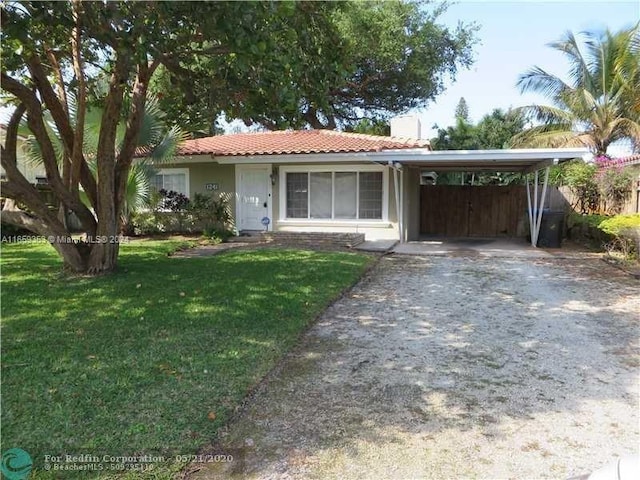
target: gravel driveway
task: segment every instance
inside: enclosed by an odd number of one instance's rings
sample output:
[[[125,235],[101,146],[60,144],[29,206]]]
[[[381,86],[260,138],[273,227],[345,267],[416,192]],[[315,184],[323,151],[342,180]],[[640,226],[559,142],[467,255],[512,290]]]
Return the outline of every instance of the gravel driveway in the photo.
[[[350,293],[330,307],[304,338],[299,348],[264,382],[212,452],[230,452],[236,460],[229,464],[212,463],[194,466],[191,478],[306,479],[343,479],[566,478],[594,470],[622,454],[639,453],[639,366],[640,283],[596,259],[576,260],[398,256],[384,258]]]

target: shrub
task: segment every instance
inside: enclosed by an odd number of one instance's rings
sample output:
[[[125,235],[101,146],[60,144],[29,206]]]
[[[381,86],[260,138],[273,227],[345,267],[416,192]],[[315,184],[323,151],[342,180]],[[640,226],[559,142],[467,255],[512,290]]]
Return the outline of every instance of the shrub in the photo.
[[[225,242],[230,238],[234,236],[234,232],[230,230],[220,229],[214,228],[210,228],[203,231],[203,236],[208,239],[213,243],[216,244],[220,243]]]
[[[231,213],[228,198],[222,195],[217,196],[211,195],[205,195],[196,193],[189,207],[189,213],[193,216],[194,227],[199,231],[215,230],[220,231],[228,230],[231,222]]]
[[[185,211],[189,207],[190,201],[188,197],[181,193],[172,190],[168,191],[164,189],[158,191],[161,197],[160,204],[160,208],[174,212],[178,212]]]
[[[571,227],[577,225],[586,225],[592,227],[598,227],[601,222],[611,217],[605,215],[593,214],[585,215],[587,214],[580,214],[573,212],[568,215],[568,226]]]
[[[181,227],[183,224],[177,217],[177,215],[182,215],[171,212],[147,211],[145,212],[137,212],[132,215],[131,220],[134,235],[152,235],[166,233],[177,233],[182,231]]]
[[[624,215],[618,215],[611,217],[609,217],[599,223],[599,228],[606,232],[615,235],[624,234],[625,231],[632,230],[636,230],[640,229],[640,214],[628,214]]]
[[[597,166],[592,164],[587,164],[582,161],[575,161],[567,164],[565,168],[563,177],[565,183],[574,193],[577,197],[577,207],[581,213],[590,213],[598,210],[600,199],[600,192],[595,177],[597,170]]]
[[[196,193],[191,201],[185,196],[176,192],[167,192],[159,191],[153,204],[158,206],[151,211],[137,212],[132,215],[131,221],[134,235],[152,235],[162,233],[187,233],[210,232],[223,241],[233,235],[230,224],[231,220],[230,205],[227,197],[221,196],[209,196]]]
[[[599,228],[600,223],[610,217],[597,214],[580,214],[575,212],[568,215],[567,220],[567,233],[569,238],[579,242],[588,244],[595,248],[600,249],[605,245],[613,241],[614,237],[610,234],[605,232]]]
[[[599,212],[614,214],[621,212],[632,190],[633,182],[633,173],[629,167],[625,167],[620,161],[601,156],[596,158],[595,164],[588,164],[582,161],[574,161],[555,169],[550,177],[553,184],[562,184],[567,186],[572,190],[577,200],[573,208],[584,214]]]
[[[596,180],[599,186],[602,195],[607,202],[607,211],[614,213],[619,213],[623,208],[631,192],[633,181],[633,177],[630,170],[618,167],[600,169],[596,176]]]
[[[613,236],[614,240],[608,246],[608,250],[617,250],[621,252],[625,258],[638,258],[640,251],[640,214],[629,214],[625,215],[617,215],[604,220],[599,224],[599,228],[604,232]]]

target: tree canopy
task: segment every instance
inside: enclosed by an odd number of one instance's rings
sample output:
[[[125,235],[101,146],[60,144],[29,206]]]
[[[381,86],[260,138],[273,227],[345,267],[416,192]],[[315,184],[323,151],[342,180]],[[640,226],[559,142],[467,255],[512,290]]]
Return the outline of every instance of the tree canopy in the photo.
[[[606,154],[608,146],[617,141],[631,141],[638,152],[640,145],[640,22],[633,27],[616,32],[585,32],[582,43],[571,31],[549,46],[565,55],[570,63],[567,81],[536,66],[521,75],[518,84],[523,92],[530,91],[541,93],[551,100],[552,105],[534,105],[523,107],[522,112],[536,124],[515,139],[517,145],[540,147],[556,147],[587,146],[597,155]]]
[[[213,131],[215,118],[221,114],[270,128],[307,126],[331,127],[353,123],[361,117],[378,118],[426,103],[442,90],[444,78],[470,63],[474,28],[461,25],[453,32],[435,23],[444,6],[430,7],[429,3],[379,2],[86,2],[75,0],[66,2],[44,1],[6,2],[2,4],[2,93],[16,107],[9,121],[1,161],[8,180],[1,186],[6,200],[1,219],[48,237],[70,270],[94,273],[108,272],[116,268],[118,252],[117,238],[126,201],[127,182],[139,144],[148,95],[154,93],[170,121],[190,130]],[[53,209],[17,169],[17,135],[22,121],[38,145],[49,185],[60,209]],[[84,152],[86,127],[91,110],[100,113],[94,169]],[[73,239],[65,219],[72,213],[82,226],[83,240]],[[52,137],[60,138],[61,149]]]
[[[456,125],[445,128],[438,128],[437,136],[430,141],[435,150],[463,150],[496,149],[510,148],[514,137],[523,131],[525,124],[524,118],[517,111],[509,110],[494,109],[490,114],[486,114],[476,125],[468,120],[468,107],[465,101],[461,100],[456,108]],[[438,176],[437,184],[464,184],[470,181],[474,184],[507,184],[521,181],[520,174],[497,172],[467,175],[463,172],[448,172]]]
[[[357,122],[346,127],[344,131],[350,132],[374,135],[388,136],[391,134],[391,130],[389,122],[383,119],[374,119],[364,118]]]
[[[459,118],[463,120],[468,122],[469,120],[469,111],[467,103],[464,97],[461,97],[456,107],[455,112],[455,118],[457,119]]]
[[[2,4],[2,92],[16,107],[7,126],[7,133],[0,157],[8,180],[2,184],[3,196],[9,198],[2,211],[2,221],[18,225],[49,238],[69,269],[81,272],[101,273],[115,269],[119,249],[117,243],[121,214],[126,201],[126,185],[143,125],[145,105],[154,73],[162,67],[184,82],[193,74],[188,66],[199,65],[213,59],[225,65],[231,83],[244,77],[245,73],[260,72],[260,79],[277,78],[287,61],[283,56],[283,39],[298,27],[302,38],[315,39],[314,22],[322,22],[333,5],[312,2],[91,2],[74,1],[68,2],[15,2]],[[83,241],[73,240],[63,217],[48,205],[35,187],[26,180],[16,166],[17,133],[23,117],[40,150],[49,185],[62,209],[76,216],[85,235]],[[91,105],[99,105],[101,113],[94,171],[83,152],[86,117]],[[50,117],[56,133],[63,143],[60,156],[45,120],[45,114]],[[274,105],[265,101],[263,105],[249,104],[244,111],[255,114],[262,107],[262,115]],[[309,64],[325,57],[311,51],[305,59]],[[243,98],[234,98],[233,107],[243,109]],[[275,84],[270,92],[283,92]],[[317,43],[332,41],[323,36]],[[179,80],[174,91],[181,90]],[[89,205],[81,200],[85,195]]]
[[[351,128],[362,119],[385,120],[391,115],[425,105],[443,91],[445,78],[454,78],[459,68],[470,66],[472,59],[472,48],[475,42],[475,26],[460,24],[454,31],[438,24],[438,18],[447,9],[445,4],[375,0],[364,2],[350,1],[346,2],[314,3],[312,15],[308,13],[281,21],[270,48],[278,52],[279,68],[275,70],[259,68],[238,58],[208,58],[200,64],[187,66],[192,74],[187,76],[186,95],[169,87],[178,81],[170,69],[163,70],[155,86],[164,97],[163,108],[177,121],[191,130],[209,132],[216,118],[224,112],[227,118],[240,118],[248,125],[258,124],[270,129],[309,127],[316,128]],[[265,52],[266,44],[257,44],[252,48]],[[302,10],[312,8],[303,1]]]
[[[523,117],[517,111],[509,110],[494,109],[490,114],[486,114],[478,123],[474,124],[468,120],[468,107],[466,118],[458,114],[460,103],[456,109],[456,125],[438,129],[437,137],[433,138],[431,142],[434,149],[439,150],[468,150],[509,148],[511,146],[512,138],[523,131],[525,123]]]

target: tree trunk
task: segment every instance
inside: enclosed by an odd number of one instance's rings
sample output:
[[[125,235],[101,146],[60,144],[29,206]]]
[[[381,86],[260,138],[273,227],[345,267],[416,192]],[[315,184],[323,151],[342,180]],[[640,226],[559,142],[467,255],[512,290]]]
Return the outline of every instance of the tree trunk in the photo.
[[[63,262],[63,269],[68,272],[80,274],[99,275],[109,273],[113,271],[117,268],[117,261],[119,250],[119,245],[116,238],[102,237],[98,237],[90,243],[81,240],[77,241],[72,241],[70,236],[66,237],[47,236],[52,246],[59,254],[62,258]]]
[[[90,252],[86,268],[86,272],[93,275],[107,273],[111,272],[116,269],[119,250],[119,244],[115,237],[108,238],[103,242],[96,243],[91,246]]]

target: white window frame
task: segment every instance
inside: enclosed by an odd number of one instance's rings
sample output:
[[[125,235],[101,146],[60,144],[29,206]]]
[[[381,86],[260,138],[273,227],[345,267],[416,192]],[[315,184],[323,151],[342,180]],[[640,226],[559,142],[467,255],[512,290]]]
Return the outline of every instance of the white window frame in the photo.
[[[190,181],[189,168],[164,168],[162,169],[157,169],[156,175],[170,175],[185,174],[185,186],[186,192],[178,192],[183,193],[186,197],[190,198]]]
[[[280,165],[279,170],[279,223],[312,224],[322,224],[327,223],[345,225],[382,224],[389,222],[388,215],[389,200],[388,196],[389,184],[389,179],[388,168],[381,165],[362,165],[351,164],[347,165],[300,165],[288,166]],[[335,214],[335,176],[332,174],[332,218],[315,219],[311,218],[287,218],[286,177],[287,173],[317,173],[320,172],[328,173],[345,172],[382,172],[382,219],[337,219],[333,218]],[[359,212],[359,192],[356,193],[356,212]],[[357,184],[357,189],[359,189],[359,180]]]

